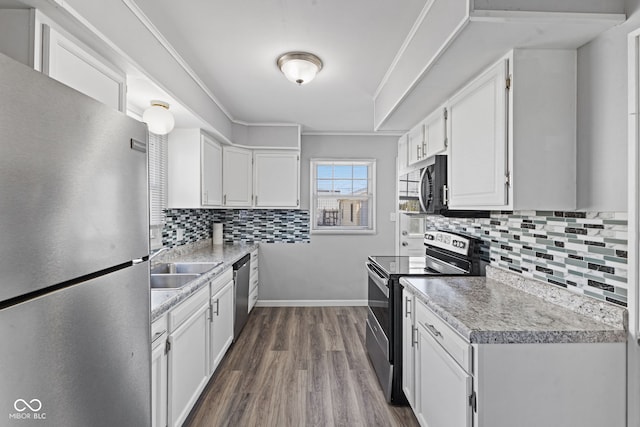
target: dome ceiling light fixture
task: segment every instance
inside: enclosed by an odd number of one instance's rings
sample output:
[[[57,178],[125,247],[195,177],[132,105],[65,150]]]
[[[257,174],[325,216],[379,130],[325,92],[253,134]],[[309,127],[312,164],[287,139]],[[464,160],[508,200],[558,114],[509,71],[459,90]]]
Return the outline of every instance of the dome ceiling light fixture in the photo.
[[[150,101],[151,106],[145,110],[141,120],[147,124],[149,132],[160,135],[164,135],[170,133],[173,129],[175,125],[175,120],[172,113],[169,110],[169,104],[163,101],[157,100]]]
[[[306,52],[295,51],[282,54],[277,60],[277,66],[285,76],[289,80],[300,85],[306,84],[315,78],[316,74],[323,68],[323,64],[320,58],[313,54]]]

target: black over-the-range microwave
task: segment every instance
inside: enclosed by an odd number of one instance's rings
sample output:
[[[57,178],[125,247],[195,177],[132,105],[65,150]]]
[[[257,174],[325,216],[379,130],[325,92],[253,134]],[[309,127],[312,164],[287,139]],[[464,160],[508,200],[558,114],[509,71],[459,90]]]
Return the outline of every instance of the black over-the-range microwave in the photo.
[[[447,155],[436,155],[434,163],[421,169],[415,170],[399,177],[399,210],[403,212],[421,213],[453,217],[476,218],[489,218],[490,211],[462,210],[450,210],[447,205]]]

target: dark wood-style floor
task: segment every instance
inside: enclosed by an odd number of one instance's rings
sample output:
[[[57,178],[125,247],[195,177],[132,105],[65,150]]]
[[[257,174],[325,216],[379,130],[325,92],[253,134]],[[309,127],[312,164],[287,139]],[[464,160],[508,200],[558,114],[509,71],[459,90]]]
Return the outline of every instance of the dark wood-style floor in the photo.
[[[247,426],[275,427],[286,426],[419,426],[409,407],[394,407],[386,403],[366,353],[364,342],[366,307],[281,307],[277,308],[255,308],[237,342],[232,346],[185,425],[192,427]]]

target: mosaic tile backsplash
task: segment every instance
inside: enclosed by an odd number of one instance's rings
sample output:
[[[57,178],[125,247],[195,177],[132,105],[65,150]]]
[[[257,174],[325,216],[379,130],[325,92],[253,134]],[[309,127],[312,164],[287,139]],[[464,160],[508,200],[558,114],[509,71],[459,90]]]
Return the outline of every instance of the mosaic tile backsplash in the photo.
[[[462,231],[481,238],[489,243],[491,264],[589,296],[627,307],[627,212],[569,212],[517,211],[513,212],[492,212],[491,217],[484,219],[473,219],[428,217],[427,226]]]
[[[239,242],[246,243],[275,243],[279,242],[288,243],[309,243],[309,212],[301,210],[252,210],[226,209],[222,210],[200,209],[167,209],[166,214],[166,221],[162,233],[163,246],[168,248],[195,242],[212,237],[212,226],[214,222],[224,224],[223,231],[223,239],[225,243]],[[178,229],[184,230],[183,240],[178,239]]]

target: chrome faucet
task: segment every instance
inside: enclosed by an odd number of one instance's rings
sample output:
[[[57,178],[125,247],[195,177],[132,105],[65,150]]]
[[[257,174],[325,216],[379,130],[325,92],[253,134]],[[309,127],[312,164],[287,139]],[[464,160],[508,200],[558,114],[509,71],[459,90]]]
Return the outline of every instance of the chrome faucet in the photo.
[[[163,252],[168,249],[165,247],[163,247],[159,249],[151,254],[150,253],[149,260],[150,261],[162,252]]]

